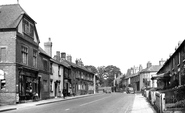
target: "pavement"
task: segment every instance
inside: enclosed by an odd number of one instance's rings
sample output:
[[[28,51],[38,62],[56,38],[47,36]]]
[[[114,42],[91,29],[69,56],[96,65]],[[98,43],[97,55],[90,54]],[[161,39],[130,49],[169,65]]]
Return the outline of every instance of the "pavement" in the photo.
[[[131,112],[132,113],[157,113],[155,110],[147,100],[144,96],[143,97],[141,93],[137,93],[136,95],[135,93],[135,97]]]
[[[24,108],[37,106],[47,104],[63,101],[74,99],[82,98],[85,97],[89,96],[93,96],[95,94],[89,94],[85,95],[81,95],[72,97],[66,97],[65,99],[61,98],[56,98],[44,100],[39,101],[35,102],[22,103],[20,104],[12,105],[0,106],[0,112],[3,112],[13,110],[22,109]],[[130,113],[157,113],[154,109],[146,99],[146,98],[141,95],[140,93],[136,93],[135,96],[134,102],[132,108],[131,107]],[[97,94],[99,94],[98,92]]]

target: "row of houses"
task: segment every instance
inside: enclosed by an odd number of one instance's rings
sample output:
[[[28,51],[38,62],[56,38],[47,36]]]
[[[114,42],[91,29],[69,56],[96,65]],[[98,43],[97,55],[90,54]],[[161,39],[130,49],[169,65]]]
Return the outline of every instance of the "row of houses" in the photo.
[[[55,56],[52,58],[52,44],[51,39],[44,43],[44,50],[39,46],[40,42],[38,34],[36,27],[36,23],[23,9],[19,4],[11,4],[9,5],[1,5],[0,8],[0,104],[15,104],[19,102],[24,102],[28,100],[32,100],[33,95],[37,95],[41,99],[46,99],[54,97],[61,97],[64,90],[68,96],[73,95],[80,95],[90,93],[94,93],[96,84],[95,80],[96,76],[92,71],[84,67],[82,61],[78,59],[74,64],[72,61],[72,56],[68,55],[64,52],[57,51]]]
[[[185,104],[185,40],[177,44],[179,45],[175,47],[175,49],[174,53],[169,55],[169,57],[166,61],[162,60],[159,61],[159,65],[153,65],[149,62],[147,63],[147,67],[144,69],[142,69],[142,66],[136,67],[129,68],[126,75],[124,84],[127,86],[131,86],[134,87],[135,91],[142,91],[142,89],[145,89],[143,95],[147,97],[147,98],[156,109],[157,111],[161,113],[166,112],[172,112],[176,111],[180,112],[184,112]]]
[[[136,66],[129,68],[131,69],[128,69],[126,74],[125,79],[123,84],[126,86],[131,86],[133,87],[135,91],[140,91],[145,88],[156,87],[157,85],[156,81],[152,81],[151,78],[157,76],[157,73],[164,63],[165,61],[162,59],[160,60],[158,65],[151,65],[153,64],[149,61],[147,62],[146,67],[146,68],[142,69],[144,68],[140,65],[139,67],[134,67]]]

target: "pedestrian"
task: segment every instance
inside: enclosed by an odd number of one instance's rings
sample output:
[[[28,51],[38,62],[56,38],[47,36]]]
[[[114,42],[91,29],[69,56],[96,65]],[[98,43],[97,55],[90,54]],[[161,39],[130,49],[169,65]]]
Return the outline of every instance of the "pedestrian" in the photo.
[[[63,97],[65,100],[66,93],[65,89],[63,89],[62,94],[63,92]]]

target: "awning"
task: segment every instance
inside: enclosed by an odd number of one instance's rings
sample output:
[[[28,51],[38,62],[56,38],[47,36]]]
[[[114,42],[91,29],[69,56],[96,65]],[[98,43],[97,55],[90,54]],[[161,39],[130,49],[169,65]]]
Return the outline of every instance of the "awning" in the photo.
[[[169,73],[160,73],[162,74],[158,74],[158,75],[151,78],[151,80],[155,80],[164,79],[169,79],[170,78]]]

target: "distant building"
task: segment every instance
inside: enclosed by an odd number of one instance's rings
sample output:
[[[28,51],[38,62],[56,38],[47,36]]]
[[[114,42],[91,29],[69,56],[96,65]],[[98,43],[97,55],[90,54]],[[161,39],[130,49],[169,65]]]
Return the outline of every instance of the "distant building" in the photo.
[[[145,87],[156,87],[156,80],[154,84],[154,80],[153,83],[151,79],[153,76],[156,76],[156,74],[161,67],[162,65],[161,64],[157,65],[153,65],[151,64],[153,63],[149,62],[148,61],[147,66],[145,69],[141,70],[140,75],[140,90]]]

